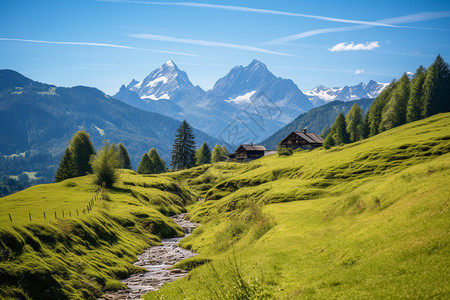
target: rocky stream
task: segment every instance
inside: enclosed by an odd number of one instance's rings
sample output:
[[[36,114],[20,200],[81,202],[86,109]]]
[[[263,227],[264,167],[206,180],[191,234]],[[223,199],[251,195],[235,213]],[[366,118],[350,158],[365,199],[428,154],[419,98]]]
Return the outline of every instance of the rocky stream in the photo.
[[[101,299],[110,299],[114,300],[129,299],[138,299],[144,294],[150,291],[155,291],[162,287],[165,283],[170,282],[187,275],[187,271],[179,269],[168,269],[181,260],[197,255],[186,249],[181,248],[177,246],[178,242],[183,238],[190,234],[193,229],[199,225],[185,219],[185,213],[172,216],[172,218],[179,226],[183,228],[185,232],[185,236],[176,238],[162,239],[162,246],[155,246],[147,249],[141,254],[137,256],[138,261],[134,265],[145,268],[148,272],[137,273],[122,281],[127,285],[128,289],[118,291],[111,293],[106,293]]]

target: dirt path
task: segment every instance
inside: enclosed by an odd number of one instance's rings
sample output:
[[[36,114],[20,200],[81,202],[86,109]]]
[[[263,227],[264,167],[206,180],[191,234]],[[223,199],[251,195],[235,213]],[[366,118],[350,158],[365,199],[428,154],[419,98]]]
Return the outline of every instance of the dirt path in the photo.
[[[195,253],[177,246],[178,242],[184,237],[177,238],[163,239],[162,246],[156,246],[146,249],[142,254],[137,256],[138,261],[134,264],[144,268],[149,272],[134,274],[122,281],[128,286],[128,289],[106,294],[100,299],[111,299],[115,300],[124,299],[139,299],[144,294],[149,291],[154,291],[159,289],[164,284],[185,276],[188,272],[180,269],[166,270],[181,260],[197,255]],[[171,217],[179,226],[183,228],[185,232],[185,236],[189,235],[194,228],[199,225],[184,219],[186,214],[181,214]]]

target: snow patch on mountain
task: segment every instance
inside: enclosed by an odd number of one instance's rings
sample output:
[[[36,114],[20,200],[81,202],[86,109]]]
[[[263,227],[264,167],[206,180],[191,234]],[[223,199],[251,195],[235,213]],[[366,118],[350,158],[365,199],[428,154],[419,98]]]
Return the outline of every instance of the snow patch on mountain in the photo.
[[[151,95],[147,95],[140,98],[142,99],[150,99],[156,101],[163,99],[169,100],[170,98],[170,97],[167,93],[165,94],[164,94],[158,97],[153,94]]]
[[[240,104],[249,103],[251,102],[251,98],[256,92],[256,90],[249,92],[242,95],[238,96],[234,98],[230,98],[226,100],[225,101],[229,103],[234,103],[239,105]]]
[[[104,136],[105,134],[104,130],[96,126],[94,126],[97,131],[98,131],[101,136]]]

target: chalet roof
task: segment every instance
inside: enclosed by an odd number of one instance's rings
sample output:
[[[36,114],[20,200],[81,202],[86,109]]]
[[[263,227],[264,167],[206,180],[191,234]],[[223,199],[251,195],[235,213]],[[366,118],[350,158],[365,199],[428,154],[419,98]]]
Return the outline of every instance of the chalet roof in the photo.
[[[302,131],[293,131],[290,135],[289,133],[288,137],[292,134],[294,134],[302,138],[308,142],[308,143],[315,144],[322,144],[324,140],[323,139],[323,138],[316,134],[311,132],[306,132],[306,130]],[[284,141],[286,138],[282,140]]]
[[[240,149],[242,147],[247,151],[264,151],[267,149],[263,146],[261,145],[245,144],[241,144],[236,151]]]

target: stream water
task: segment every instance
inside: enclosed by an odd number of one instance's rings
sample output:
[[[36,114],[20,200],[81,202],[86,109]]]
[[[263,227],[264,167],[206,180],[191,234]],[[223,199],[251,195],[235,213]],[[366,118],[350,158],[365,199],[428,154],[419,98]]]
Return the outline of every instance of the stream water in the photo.
[[[115,300],[124,299],[138,299],[147,292],[158,290],[164,284],[185,276],[187,271],[177,269],[167,270],[181,260],[197,255],[195,253],[177,246],[178,242],[183,238],[191,233],[192,230],[199,225],[184,219],[185,213],[173,216],[172,218],[178,225],[184,229],[185,233],[184,237],[164,239],[162,241],[162,245],[148,248],[141,254],[137,256],[138,261],[133,264],[145,268],[147,272],[133,274],[128,278],[121,281],[127,285],[128,289],[119,291],[112,293],[106,293],[101,299],[111,299]]]

